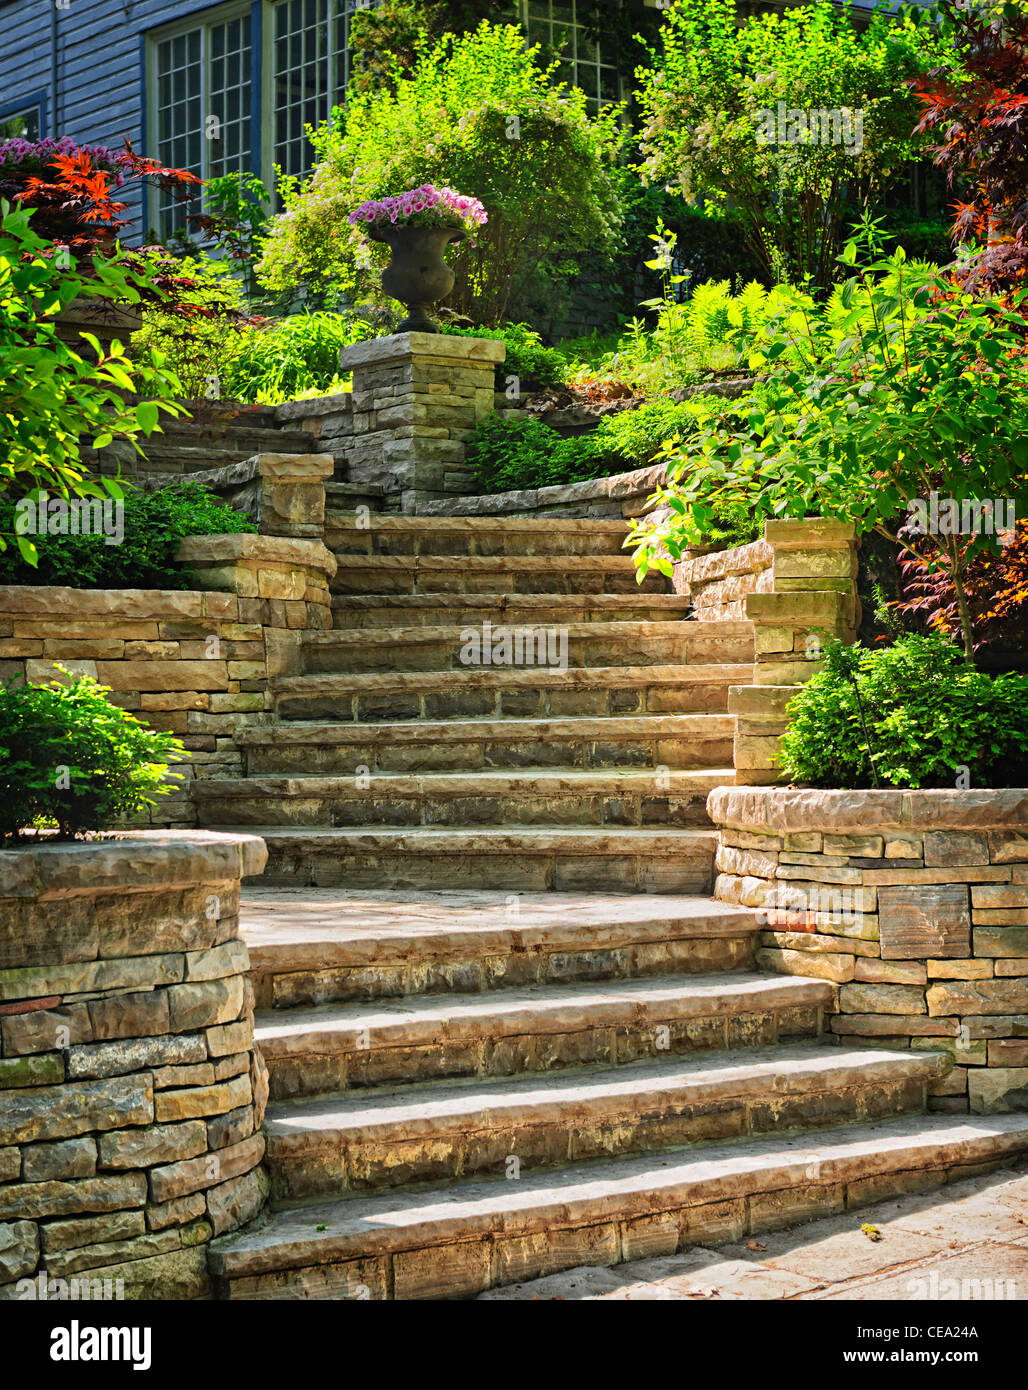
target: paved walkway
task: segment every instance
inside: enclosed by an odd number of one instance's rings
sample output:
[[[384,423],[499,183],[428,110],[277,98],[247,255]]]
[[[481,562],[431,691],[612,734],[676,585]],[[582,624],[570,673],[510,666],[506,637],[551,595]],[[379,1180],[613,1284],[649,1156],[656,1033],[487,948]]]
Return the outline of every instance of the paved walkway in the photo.
[[[479,1296],[485,1300],[706,1299],[811,1300],[961,1300],[1028,1299],[1028,1161],[924,1194],[914,1194],[714,1249],[694,1248],[673,1256],[630,1262],[614,1267],[582,1267],[524,1283],[491,1290]],[[876,1228],[880,1238],[873,1239],[861,1229],[863,1224]]]

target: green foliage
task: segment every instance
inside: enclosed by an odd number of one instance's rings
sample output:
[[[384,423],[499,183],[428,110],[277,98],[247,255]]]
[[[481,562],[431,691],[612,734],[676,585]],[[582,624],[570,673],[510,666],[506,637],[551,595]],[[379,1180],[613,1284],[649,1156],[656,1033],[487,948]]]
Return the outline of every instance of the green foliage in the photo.
[[[76,298],[110,298],[129,303],[140,302],[140,288],[153,288],[146,275],[125,269],[121,255],[95,261],[89,275],[65,269],[51,244],[32,233],[29,214],[0,203],[0,493],[44,487],[61,494],[118,495],[116,483],[87,481],[81,461],[79,437],[92,435],[94,447],[102,447],[116,437],[128,439],[139,449],[138,437],[157,430],[160,410],[174,415],[184,413],[166,398],[178,393],[179,383],[160,357],[144,352],[131,365],[117,341],[103,354],[94,335],[82,334],[97,355],[93,361],[58,339],[53,318]],[[129,403],[122,392],[158,398]],[[24,537],[19,548],[27,559],[34,553]],[[0,533],[0,551],[6,544]]]
[[[176,482],[147,493],[124,484],[124,538],[120,544],[109,544],[101,534],[37,536],[38,565],[28,564],[13,547],[0,554],[0,584],[39,585],[65,585],[77,588],[130,588],[183,589],[191,587],[190,575],[172,559],[179,542],[184,536],[232,534],[254,532],[257,526],[196,483]],[[0,532],[13,533],[15,523],[15,503],[0,496]]]
[[[874,529],[946,569],[956,587],[968,660],[973,644],[961,579],[971,559],[996,545],[990,535],[921,533],[915,542],[897,536],[908,511],[934,491],[959,503],[976,499],[1011,498],[1020,516],[1028,504],[1028,368],[1024,317],[998,298],[972,298],[938,276],[934,268],[907,262],[902,251],[858,265],[859,246],[851,241],[840,259],[851,275],[820,310],[802,291],[776,290],[776,310],[756,340],[741,332],[740,345],[760,377],[746,406],[743,428],[705,428],[672,454],[668,485],[657,497],[670,509],[661,522],[637,522],[632,535],[640,574],[652,563],[665,572],[703,528],[710,505],[744,505],[756,518],[819,515],[855,523],[859,533]],[[871,224],[863,232],[869,250],[879,247]]]
[[[760,13],[737,21],[736,0],[675,0],[660,30],[661,52],[651,48],[649,67],[639,69],[643,172],[655,181],[677,187],[689,202],[701,197],[719,207],[729,201],[741,215],[749,247],[769,280],[812,277],[819,287],[829,283],[838,246],[848,220],[874,199],[885,179],[920,148],[912,135],[918,109],[906,81],[931,65],[940,48],[928,26],[876,12],[862,29],[828,0],[786,10]],[[789,112],[838,112],[839,140],[829,122],[826,141],[803,120],[790,120]],[[842,127],[843,112],[861,113],[859,126]],[[779,130],[779,103],[783,103],[785,130]],[[773,130],[765,113],[774,113]]]
[[[497,366],[498,389],[502,389],[505,378],[511,375],[518,377],[521,393],[563,384],[566,377],[568,363],[566,355],[560,349],[543,346],[539,334],[527,324],[502,324],[498,329],[443,326],[440,331],[444,333],[503,341],[507,349],[505,360]]]
[[[201,256],[182,259],[181,271],[196,284],[188,293],[188,300],[199,312],[184,318],[173,306],[149,305],[144,307],[142,328],[132,336],[131,353],[134,360],[143,360],[152,351],[159,352],[178,379],[182,396],[189,401],[200,401],[219,389],[221,375],[232,358],[238,338],[248,320],[244,307],[242,285],[231,275],[231,268],[226,261],[215,261]]]
[[[135,816],[172,788],[164,782],[169,762],[185,755],[181,745],[171,734],[155,732],[105,698],[105,688],[83,675],[65,685],[57,682],[41,686],[0,684],[0,840],[15,837],[22,828],[55,823],[62,838],[112,827],[125,818]]]
[[[220,375],[221,396],[249,403],[277,404],[307,394],[326,394],[346,387],[340,374],[339,355],[342,348],[375,336],[378,330],[359,316],[322,312],[305,312],[261,324],[244,327],[237,333]]]
[[[409,78],[352,95],[346,109],[310,136],[319,161],[306,183],[284,179],[281,188],[285,212],[273,220],[257,275],[268,288],[284,292],[304,285],[333,305],[342,295],[354,303],[371,291],[379,295],[378,274],[387,256],[382,246],[366,244],[346,216],[360,204],[428,183],[455,188],[482,201],[490,219],[474,239],[450,250],[457,283],[447,304],[481,323],[500,323],[538,272],[568,276],[577,270],[576,255],[601,253],[615,238],[621,214],[613,168],[623,138],[616,107],[590,117],[583,93],[553,85],[551,72],[537,63],[538,49],[526,49],[521,28],[483,23],[473,34],[419,43],[419,59]]]
[[[189,298],[207,313],[187,319],[161,308],[146,310],[142,329],[132,337],[133,354],[155,348],[167,358],[181,382],[187,400],[222,399],[251,403],[276,404],[308,394],[323,394],[346,387],[339,368],[339,349],[374,336],[377,329],[357,315],[306,311],[279,319],[254,318],[246,313],[240,282],[231,276],[228,263],[197,259],[184,262],[184,271],[198,283]]]
[[[905,636],[881,650],[846,646],[834,639],[826,645],[824,667],[803,687],[788,708],[790,723],[782,741],[781,768],[791,780],[816,787],[857,788],[873,786],[875,770],[880,784],[900,787],[1023,786],[1028,769],[1028,676],[1007,675],[991,677],[966,664],[958,648],[937,637]]]
[[[667,447],[694,434],[715,407],[703,401],[677,402],[668,397],[658,397],[635,408],[602,416],[596,431],[583,436],[564,437],[538,419],[491,414],[467,441],[467,459],[473,471],[477,490],[486,493],[568,484],[642,467]],[[716,507],[708,522],[704,540],[736,544],[757,538],[757,527],[743,506]]]

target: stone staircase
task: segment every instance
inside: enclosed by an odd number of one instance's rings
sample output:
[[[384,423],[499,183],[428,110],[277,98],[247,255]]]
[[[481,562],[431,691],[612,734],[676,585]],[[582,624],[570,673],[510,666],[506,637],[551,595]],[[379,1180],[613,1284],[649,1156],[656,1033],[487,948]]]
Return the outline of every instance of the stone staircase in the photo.
[[[268,871],[246,896],[243,919],[272,1094],[266,1121],[271,1209],[255,1226],[214,1243],[212,1265],[222,1297],[241,1298],[467,1298],[485,1289],[583,1264],[604,1264],[728,1240],[999,1165],[1028,1148],[1028,1116],[928,1116],[927,1093],[951,1064],[943,1053],[831,1046],[822,1025],[835,988],[830,982],[755,971],[756,914],[712,900],[715,835],[704,810],[708,789],[733,780],[727,688],[751,679],[753,636],[748,622],[698,622],[657,575],[638,588],[619,522],[377,516],[329,512],[325,538],[338,557],[331,631],[302,634],[302,670],[272,683],[280,723],[238,732],[246,776],[193,784],[202,825],[259,829],[270,849]],[[483,656],[513,627],[548,639],[528,650],[555,663],[494,664]]]

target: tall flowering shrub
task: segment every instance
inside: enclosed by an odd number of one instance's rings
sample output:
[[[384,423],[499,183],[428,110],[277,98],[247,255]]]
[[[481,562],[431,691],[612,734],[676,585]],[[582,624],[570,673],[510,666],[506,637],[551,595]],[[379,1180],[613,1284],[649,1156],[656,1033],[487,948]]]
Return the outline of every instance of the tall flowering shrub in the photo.
[[[555,85],[554,69],[542,66],[537,48],[527,49],[519,27],[482,24],[474,33],[420,42],[417,65],[403,80],[353,95],[346,108],[311,136],[319,160],[308,181],[284,180],[282,214],[273,221],[257,273],[269,289],[287,293],[301,288],[330,307],[375,292],[387,252],[372,245],[349,214],[362,203],[383,201],[398,189],[458,188],[488,208],[488,221],[450,253],[456,281],[447,306],[486,325],[516,314],[522,295],[544,283],[555,297],[577,272],[583,259],[600,256],[616,242],[623,216],[615,164],[623,140],[618,107],[590,116],[584,94]]]

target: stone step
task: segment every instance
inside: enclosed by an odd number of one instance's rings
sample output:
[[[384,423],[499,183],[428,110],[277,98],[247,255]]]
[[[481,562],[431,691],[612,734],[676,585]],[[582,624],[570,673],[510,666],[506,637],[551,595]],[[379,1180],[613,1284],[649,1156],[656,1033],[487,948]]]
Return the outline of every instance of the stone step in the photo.
[[[494,1174],[510,1176],[513,1157],[518,1177],[527,1170],[559,1166],[626,1153],[652,1152],[699,1142],[881,1118],[926,1109],[926,1086],[951,1066],[946,1054],[830,1047],[811,1043],[685,1059],[674,1057],[549,1075],[465,1080],[334,1094],[275,1103],[266,1115],[266,1159],[274,1202]]]
[[[332,594],[332,610],[335,630],[480,624],[484,623],[523,626],[527,624],[564,626],[572,623],[643,622],[684,619],[691,608],[691,601],[684,596],[658,593],[465,595],[420,593],[395,595]]]
[[[305,632],[302,636],[302,664],[307,674],[466,670],[500,666],[518,669],[552,669],[629,666],[634,667],[721,663],[740,664],[754,660],[753,625],[745,620],[737,622],[621,622],[566,624],[559,627],[499,625],[359,629],[350,631]]]
[[[139,459],[139,469],[144,472],[163,471],[199,472],[226,466],[246,460],[261,452],[290,453],[309,453],[311,449],[310,439],[300,436],[280,437],[275,431],[263,432],[248,431],[236,438],[229,434],[214,434],[211,443],[178,442],[191,436],[182,436],[166,441],[156,434],[147,441],[145,459]]]
[[[270,857],[263,879],[272,885],[369,888],[466,889],[487,883],[502,891],[580,891],[707,894],[713,889],[714,831],[682,828],[496,827],[327,828],[320,826],[245,826],[245,833],[258,832],[266,841]]]
[[[735,969],[751,965],[757,913],[701,897],[639,894],[629,896],[561,893],[502,894],[482,889],[441,893],[267,888],[258,880],[244,891],[239,924],[250,954],[251,974],[259,1007],[280,1008],[448,992],[493,991],[509,987]]]
[[[338,554],[337,571],[330,584],[333,594],[396,594],[433,593],[505,594],[509,593],[576,594],[666,592],[667,580],[653,569],[639,585],[631,557],[625,554],[519,555],[481,556],[477,555],[375,556]]]
[[[378,773],[359,776],[354,766],[348,774],[295,776],[256,775],[240,778],[193,779],[190,791],[202,826],[233,824],[358,827],[529,826],[557,825],[606,827],[710,826],[705,800],[714,787],[735,782],[734,769],[671,770],[601,769],[521,769],[419,773]]]
[[[386,493],[384,488],[362,483],[328,481],[325,486],[326,492],[326,507],[332,502],[351,507],[363,506],[376,514],[385,504]],[[307,448],[312,448],[312,441],[308,440]]]
[[[725,713],[567,719],[468,719],[371,723],[293,723],[237,730],[234,740],[243,753],[245,773],[352,774],[359,765],[373,773],[516,768],[731,767],[735,719]]]
[[[502,1077],[596,1063],[610,1065],[695,1052],[771,1045],[782,1039],[818,1036],[834,991],[828,982],[798,977],[758,975],[739,971],[692,976],[664,975],[636,979],[512,988],[488,993],[427,995],[261,1012],[255,1018],[255,1033],[268,1065],[272,1099],[451,1077]]]
[[[579,1265],[602,1265],[737,1240],[817,1216],[856,1210],[866,1203],[968,1177],[985,1166],[1011,1162],[1028,1151],[1028,1114],[961,1117],[918,1116],[847,1126],[811,1135],[771,1135],[663,1151],[659,1156],[611,1158],[509,1180],[491,1178],[466,1179],[434,1191],[384,1193],[299,1206],[271,1214],[265,1226],[218,1239],[211,1247],[211,1265],[220,1297],[237,1299],[456,1298]]]
[[[462,556],[619,556],[630,559],[623,547],[629,530],[625,522],[613,520],[577,520],[571,525],[564,519],[465,517],[455,518],[395,516],[368,518],[331,509],[326,512],[326,544],[338,555],[431,557]]]
[[[695,664],[690,665],[551,669],[496,667],[440,672],[392,672],[357,674],[321,674],[273,678],[269,683],[277,712],[283,719],[378,721],[468,718],[527,718],[604,717],[682,713],[725,713],[730,686],[751,684],[753,667],[748,663]]]

